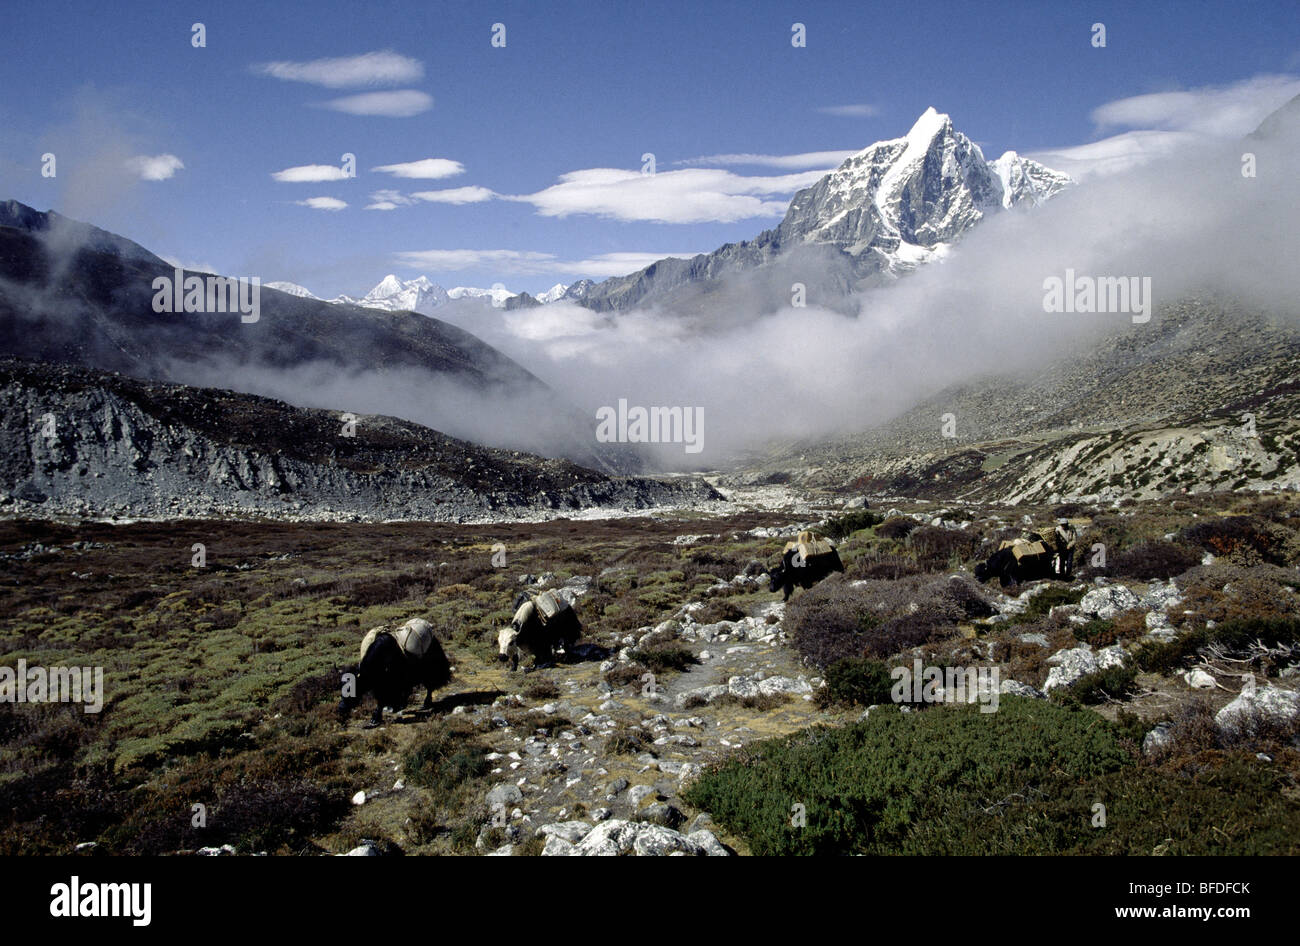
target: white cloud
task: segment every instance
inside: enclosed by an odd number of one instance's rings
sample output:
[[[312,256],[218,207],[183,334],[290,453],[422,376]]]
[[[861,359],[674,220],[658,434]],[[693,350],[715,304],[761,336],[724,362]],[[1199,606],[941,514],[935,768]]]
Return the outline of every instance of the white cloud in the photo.
[[[696,253],[636,252],[619,252],[603,254],[580,260],[562,260],[550,253],[499,249],[487,250],[455,249],[400,252],[395,258],[401,266],[442,271],[453,271],[489,267],[498,272],[517,275],[560,274],[597,278],[626,275],[667,257],[690,258]]]
[[[1088,144],[1036,151],[1026,156],[1071,176],[1077,181],[1130,171],[1138,167],[1217,140],[1239,138],[1254,130],[1265,117],[1300,93],[1300,78],[1289,76],[1259,76],[1227,86],[1148,94],[1121,99],[1098,106],[1090,115],[1100,130],[1128,127],[1132,129]]]
[[[415,203],[412,199],[393,189],[382,189],[371,194],[370,199],[374,202],[366,206],[366,210],[374,210],[387,211],[396,209],[400,206],[407,206]]]
[[[1131,131],[1088,144],[1048,151],[1034,152],[1025,156],[1066,174],[1078,182],[1101,176],[1125,172],[1157,159],[1173,155],[1201,140],[1201,136],[1185,132],[1163,131]]]
[[[864,103],[859,104],[836,106],[824,106],[817,109],[819,113],[842,117],[872,117],[879,114],[879,108],[874,105]]]
[[[417,81],[424,76],[424,68],[421,61],[386,50],[349,57],[327,58],[303,62],[274,62],[254,66],[253,71],[284,80],[304,82],[330,88],[344,88],[374,85],[393,85]]]
[[[219,274],[220,270],[213,264],[206,262],[185,261],[175,257],[162,254],[161,258],[173,267],[182,269],[188,272],[193,272]]]
[[[273,179],[280,182],[301,183],[314,183],[347,180],[349,176],[339,167],[328,165],[307,165],[287,168],[272,174]]]
[[[177,170],[183,169],[184,165],[180,158],[169,153],[154,156],[144,155],[133,156],[127,159],[125,163],[128,170],[142,179],[148,181],[161,181],[171,179]]]
[[[675,162],[676,165],[697,166],[716,166],[745,165],[768,166],[787,170],[802,169],[817,169],[832,170],[849,157],[858,152],[853,150],[811,152],[789,155],[775,155],[744,153],[707,155]]]
[[[549,266],[538,265],[554,260],[553,254],[499,249],[488,250],[454,249],[399,252],[395,257],[403,266],[445,271],[468,269],[490,264],[504,271],[519,272],[540,272],[548,270]]]
[[[409,89],[384,92],[365,93],[341,98],[319,103],[320,107],[355,115],[391,117],[411,117],[433,108],[433,97],[423,92]]]
[[[296,204],[314,209],[332,211],[338,211],[346,208],[348,204],[340,199],[321,196],[323,197],[314,197],[295,202]]]
[[[1117,100],[1098,107],[1090,115],[1101,130],[1119,127],[1189,132],[1216,137],[1238,137],[1253,131],[1264,118],[1300,93],[1300,78],[1286,75],[1262,75],[1226,86],[1147,94]]]
[[[562,174],[560,183],[530,195],[502,198],[531,203],[542,216],[564,217],[575,214],[589,214],[617,220],[674,223],[731,222],[758,217],[776,217],[786,212],[787,200],[763,200],[768,195],[789,194],[822,178],[822,170],[771,177],[745,177],[720,169],[688,169],[647,174],[619,169],[595,168]]]
[[[453,204],[457,205],[487,201],[496,196],[494,192],[486,188],[474,186],[456,188],[416,192],[410,196],[422,201]]]
[[[428,158],[423,160],[373,167],[371,171],[389,174],[395,177],[410,179],[440,179],[457,175],[463,173],[465,169],[461,162],[442,158]]]
[[[577,261],[559,262],[551,269],[555,272],[597,279],[630,274],[663,259],[673,257],[683,259],[691,259],[696,253],[669,252],[665,253],[628,252],[612,252]]]

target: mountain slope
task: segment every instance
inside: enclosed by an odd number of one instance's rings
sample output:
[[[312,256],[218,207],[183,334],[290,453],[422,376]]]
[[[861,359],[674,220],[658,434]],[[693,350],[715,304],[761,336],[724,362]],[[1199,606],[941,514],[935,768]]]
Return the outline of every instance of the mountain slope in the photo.
[[[296,408],[284,402],[222,390],[154,383],[76,367],[0,359],[0,513],[46,517],[57,515],[172,517],[259,515],[293,518],[358,519],[414,518],[439,521],[551,517],[561,512],[602,507],[616,511],[668,504],[696,505],[721,499],[701,480],[610,477],[571,463],[512,451],[484,448],[393,417],[361,415],[350,428],[339,412]]]
[[[44,361],[62,361],[153,378],[166,378],[177,363],[203,361],[213,354],[240,364],[263,363],[282,369],[320,361],[342,367],[377,366],[418,368],[450,375],[475,386],[504,385],[523,391],[543,389],[540,381],[513,361],[465,331],[433,319],[413,319],[328,304],[262,287],[259,320],[245,324],[237,313],[154,313],[152,281],[158,276],[174,277],[174,267],[119,237],[107,242],[91,227],[91,242],[60,247],[44,239],[59,218],[30,211],[21,228],[0,226],[0,347],[8,354]],[[124,255],[113,240],[136,249]]]
[[[257,321],[243,322],[238,312],[155,313],[153,280],[175,278],[175,268],[129,240],[10,201],[3,218],[18,226],[0,226],[0,352],[25,359],[116,371],[136,377],[202,386],[215,384],[284,398],[302,405],[360,409],[403,416],[478,442],[521,447],[610,471],[634,472],[642,461],[630,450],[595,442],[591,418],[574,410],[524,367],[466,331],[431,317],[334,304],[261,286]]]

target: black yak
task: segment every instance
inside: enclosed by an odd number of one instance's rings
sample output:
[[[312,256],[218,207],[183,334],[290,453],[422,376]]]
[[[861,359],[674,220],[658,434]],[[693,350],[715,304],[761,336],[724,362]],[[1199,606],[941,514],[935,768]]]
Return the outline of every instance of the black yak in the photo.
[[[536,596],[522,592],[515,600],[516,611],[510,625],[498,633],[499,661],[509,661],[511,670],[518,670],[520,647],[534,656],[534,667],[554,661],[556,646],[562,647],[566,655],[571,654],[582,633],[582,627],[576,612],[565,597],[555,592],[548,591]]]
[[[980,583],[996,576],[1003,588],[1015,583],[1055,578],[1069,580],[1072,574],[1076,535],[1074,528],[1067,522],[1061,522],[1054,531],[1045,530],[1040,534],[1031,533],[1029,538],[1003,542],[987,561],[976,566],[975,577]]]
[[[829,541],[807,532],[801,532],[797,541],[787,543],[780,565],[770,571],[770,591],[784,590],[784,600],[788,601],[796,586],[807,589],[834,572],[844,572],[844,567],[838,553]]]
[[[345,720],[367,692],[374,695],[377,704],[369,727],[383,724],[383,708],[401,709],[407,705],[413,688],[418,684],[427,689],[422,709],[427,710],[433,708],[432,691],[446,685],[451,679],[450,665],[428,622],[414,617],[392,632],[385,625],[371,629],[363,639],[354,692],[343,697],[338,706],[339,716]]]

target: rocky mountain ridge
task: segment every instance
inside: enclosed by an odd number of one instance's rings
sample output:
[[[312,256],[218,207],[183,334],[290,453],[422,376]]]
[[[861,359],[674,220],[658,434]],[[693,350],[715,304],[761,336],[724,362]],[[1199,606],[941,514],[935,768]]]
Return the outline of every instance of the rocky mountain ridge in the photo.
[[[481,447],[396,418],[297,408],[279,401],[232,392],[142,381],[104,372],[6,359],[0,362],[0,514],[24,517],[272,517],[286,519],[471,521],[546,518],[598,508],[614,515],[655,506],[722,506],[721,496],[701,480],[612,477],[564,461]]]

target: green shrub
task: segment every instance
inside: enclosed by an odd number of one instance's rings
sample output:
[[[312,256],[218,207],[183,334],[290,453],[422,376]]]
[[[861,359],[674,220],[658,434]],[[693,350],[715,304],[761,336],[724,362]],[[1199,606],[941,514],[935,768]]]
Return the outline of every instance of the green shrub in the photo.
[[[440,791],[447,791],[469,780],[485,775],[491,767],[486,757],[487,749],[477,741],[473,733],[441,727],[415,744],[406,753],[403,760],[404,777],[412,784],[426,787]]]
[[[844,658],[828,666],[825,677],[827,686],[818,691],[818,700],[823,706],[835,703],[866,706],[891,702],[890,693],[893,683],[888,667],[882,661],[862,658]]]
[[[1047,617],[1053,607],[1078,603],[1086,592],[1085,588],[1077,590],[1054,584],[1046,587],[1031,597],[1024,611],[1012,616],[1007,625],[1018,625],[1035,623]]]
[[[1300,644],[1300,618],[1259,618],[1227,621],[1212,628],[1199,627],[1167,643],[1147,642],[1140,646],[1134,656],[1134,663],[1139,669],[1150,672],[1167,673],[1185,666],[1201,652],[1212,645],[1221,648],[1228,657],[1241,653],[1256,641],[1270,647]]]
[[[870,528],[882,522],[883,517],[867,509],[849,511],[830,518],[823,524],[823,532],[832,539],[839,540],[847,537],[857,531]]]
[[[1095,705],[1110,699],[1120,700],[1131,694],[1135,685],[1136,670],[1131,667],[1116,666],[1097,671],[1083,676],[1068,687],[1055,690],[1052,695],[1059,702],[1077,701],[1084,704]]]
[[[746,840],[754,854],[893,854],[922,855],[1063,854],[1283,854],[1300,852],[1300,806],[1281,792],[1286,773],[1243,758],[1183,774],[1136,763],[1123,746],[1137,727],[1116,728],[1092,711],[1004,696],[997,713],[981,714],[975,706],[944,707],[913,714],[887,713],[842,729],[816,728],[787,738],[754,744],[741,756],[712,767],[684,794],[690,804],[710,811],[717,822]],[[1097,802],[1106,806],[1106,827],[1093,827]],[[796,805],[802,805],[807,825],[795,827]]]
[[[1120,768],[1128,761],[1110,725],[1091,712],[1005,696],[996,713],[981,713],[976,706],[943,707],[916,714],[886,713],[840,729],[815,728],[790,737],[754,744],[742,756],[708,769],[684,796],[690,804],[711,812],[715,821],[745,838],[757,855],[921,853],[980,847],[973,825],[965,829],[971,837],[950,836],[943,827],[950,817],[975,805],[986,808],[1009,796],[1030,794],[1062,772],[1073,778],[1087,778]],[[807,826],[792,826],[792,808],[803,805]]]

